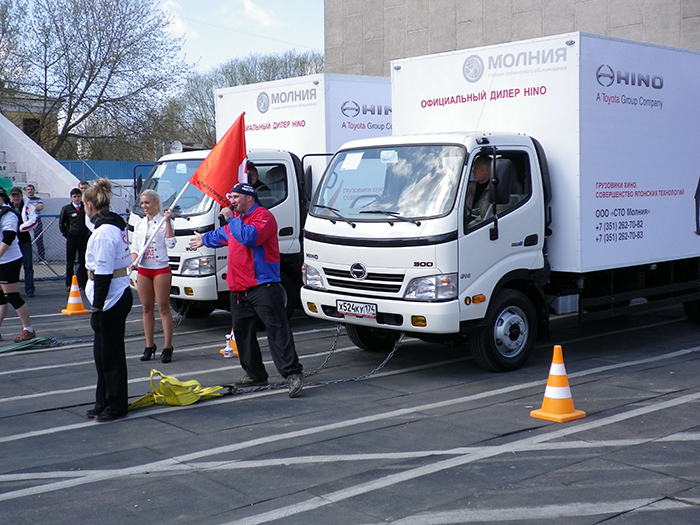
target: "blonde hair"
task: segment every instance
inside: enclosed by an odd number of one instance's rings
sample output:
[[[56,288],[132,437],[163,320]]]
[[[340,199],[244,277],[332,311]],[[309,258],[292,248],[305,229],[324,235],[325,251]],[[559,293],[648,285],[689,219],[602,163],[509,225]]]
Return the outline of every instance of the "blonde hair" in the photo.
[[[109,208],[112,191],[112,183],[106,178],[101,178],[94,181],[92,185],[85,190],[82,195],[82,200],[85,202],[90,202],[97,212]]]
[[[139,195],[139,201],[141,197],[145,197],[150,200],[157,204],[157,210],[160,214],[161,210],[161,203],[159,194],[155,190],[151,189],[146,189]]]

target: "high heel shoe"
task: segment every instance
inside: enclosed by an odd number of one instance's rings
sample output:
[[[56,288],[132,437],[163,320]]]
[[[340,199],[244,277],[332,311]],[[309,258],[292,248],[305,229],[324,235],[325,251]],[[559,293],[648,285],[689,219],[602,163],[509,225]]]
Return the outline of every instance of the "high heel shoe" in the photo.
[[[168,348],[164,348],[161,354],[160,359],[162,363],[170,363],[172,359],[173,349],[172,347]]]
[[[148,361],[155,355],[157,348],[156,344],[154,343],[152,347],[145,347],[143,354],[140,359],[142,361]]]

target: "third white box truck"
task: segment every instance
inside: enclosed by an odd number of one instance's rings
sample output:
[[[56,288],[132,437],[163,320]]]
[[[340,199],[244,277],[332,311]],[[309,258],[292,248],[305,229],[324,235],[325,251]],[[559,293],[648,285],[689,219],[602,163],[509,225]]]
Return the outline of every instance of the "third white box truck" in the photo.
[[[698,213],[700,166],[700,105],[696,102],[700,79],[700,53],[578,33],[555,36],[392,62],[393,137],[345,143],[330,163],[314,199],[306,225],[303,306],[311,316],[344,322],[356,345],[369,350],[389,349],[402,331],[430,341],[467,342],[478,364],[491,370],[511,370],[524,364],[538,335],[546,334],[550,312],[575,311],[592,318],[683,302],[690,319],[700,322],[700,228]],[[487,185],[473,178],[481,162],[487,163]],[[479,187],[486,197],[477,205],[473,195]]]

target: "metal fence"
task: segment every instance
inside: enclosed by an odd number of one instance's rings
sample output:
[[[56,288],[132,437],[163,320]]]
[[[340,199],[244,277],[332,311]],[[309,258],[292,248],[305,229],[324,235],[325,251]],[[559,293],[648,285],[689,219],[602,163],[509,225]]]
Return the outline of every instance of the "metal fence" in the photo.
[[[32,249],[34,280],[65,279],[66,271],[66,241],[60,231],[59,224],[59,215],[48,214],[40,216],[41,226],[37,225],[32,233]],[[24,270],[21,271],[20,280],[24,282]],[[120,214],[127,220],[127,214]]]

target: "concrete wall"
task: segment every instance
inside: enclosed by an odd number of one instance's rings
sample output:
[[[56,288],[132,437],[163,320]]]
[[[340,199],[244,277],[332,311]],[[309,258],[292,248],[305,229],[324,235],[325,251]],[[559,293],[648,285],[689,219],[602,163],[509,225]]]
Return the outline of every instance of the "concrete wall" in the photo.
[[[14,124],[4,116],[0,114],[0,150],[6,152],[6,161],[15,163],[18,172],[23,172],[26,176],[26,182],[36,183],[38,192],[55,197],[68,196],[71,189],[77,186],[78,180],[74,176],[52,157],[47,153]]]
[[[325,72],[332,73],[390,76],[390,60],[557,34],[578,31],[700,51],[700,0],[325,0]]]

